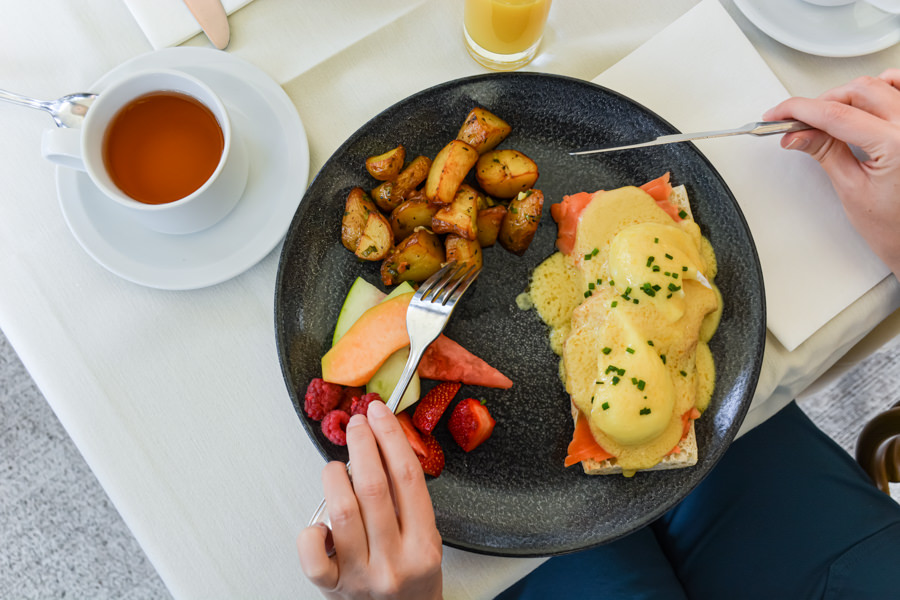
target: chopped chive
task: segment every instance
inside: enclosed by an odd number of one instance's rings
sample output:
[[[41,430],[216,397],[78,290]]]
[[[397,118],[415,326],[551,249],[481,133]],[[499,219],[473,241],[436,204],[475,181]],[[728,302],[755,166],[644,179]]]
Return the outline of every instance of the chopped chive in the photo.
[[[612,301],[611,305],[611,308],[615,308],[617,305],[618,304],[617,301]]]
[[[686,377],[687,375],[687,373],[685,371],[681,370],[680,373],[682,376]]]
[[[671,272],[667,271],[665,271],[664,274],[666,276],[671,276]]]
[[[658,272],[660,271],[660,267],[658,265],[654,265],[652,268],[653,273],[654,272]]]
[[[604,402],[601,406],[602,409],[604,410],[608,410],[609,408],[609,404],[608,402]]]
[[[637,378],[633,377],[631,379],[632,384],[637,385],[638,381]]]
[[[618,376],[613,376],[612,380],[612,384],[615,385],[616,385],[619,383],[620,379]]]
[[[646,415],[651,413],[651,409],[646,407],[640,410],[640,415]]]
[[[591,398],[591,404],[593,404],[595,400],[595,398],[593,395]]]
[[[592,295],[591,291],[585,291],[584,294],[584,298],[587,298],[591,296]]]
[[[688,271],[688,267],[686,266],[682,266],[682,271],[684,272]]]
[[[596,285],[592,282],[588,284],[588,288],[591,290],[595,289]]]
[[[616,285],[615,284],[614,280],[610,279],[609,281],[609,285],[612,286]]]
[[[679,278],[679,274],[677,273],[672,273],[671,276],[672,278],[677,279]]]
[[[635,304],[639,304],[639,299],[635,298],[636,299],[632,299],[632,302]]]
[[[667,253],[666,252],[665,256],[667,259],[672,260],[673,258],[673,256]]]
[[[609,347],[604,347],[602,350],[603,354],[607,355],[610,354],[612,349]]]
[[[666,298],[668,299],[672,298],[672,294],[671,293],[667,295]]]
[[[609,365],[606,370],[605,373],[605,374],[609,374],[611,372],[618,372],[618,367],[617,367],[613,365]]]
[[[644,283],[641,287],[642,291],[646,294],[651,297],[655,296],[656,291],[654,290],[652,285],[649,283]]]
[[[678,212],[678,214],[681,219],[685,219],[687,216],[687,215],[686,211],[682,210]]]
[[[638,380],[637,384],[636,384],[639,390],[642,391],[644,390],[646,383],[644,380]]]
[[[598,286],[602,285],[602,279],[598,278],[596,281],[596,283]]]
[[[647,340],[647,344],[652,347],[653,345],[654,347],[654,342],[651,340]]]
[[[647,260],[646,266],[649,267],[650,267],[655,259],[655,257],[653,256],[649,256]]]
[[[626,347],[626,352],[631,353],[629,354],[634,354],[635,352],[635,350],[633,348],[629,347],[627,349]]]
[[[591,260],[592,256],[590,253],[584,255],[584,260]]]
[[[626,371],[623,369],[619,368],[617,372],[619,376],[624,376]]]
[[[666,355],[662,354],[661,353],[660,357],[663,364],[666,364]]]
[[[599,249],[595,247],[591,252],[592,257],[593,256],[595,256],[599,253]]]
[[[672,292],[675,292],[680,290],[682,286],[677,286],[673,283],[669,283],[668,286],[668,290]]]
[[[654,239],[654,243],[659,243],[659,238],[657,237],[655,238]]]

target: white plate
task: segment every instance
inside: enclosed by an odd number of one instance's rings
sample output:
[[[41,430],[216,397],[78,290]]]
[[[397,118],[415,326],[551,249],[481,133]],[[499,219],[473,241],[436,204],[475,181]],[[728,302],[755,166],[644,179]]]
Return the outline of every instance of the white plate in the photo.
[[[136,57],[106,74],[90,88],[99,93],[115,79],[135,70],[150,68],[172,68],[194,75],[209,85],[222,99],[232,119],[233,126],[246,145],[250,158],[250,168],[245,192],[232,212],[214,226],[195,234],[171,235],[154,232],[135,221],[127,210],[108,200],[93,184],[85,173],[59,167],[56,172],[58,193],[63,214],[74,236],[89,255],[110,271],[132,282],[154,288],[174,290],[196,289],[225,281],[245,271],[267,255],[285,235],[308,183],[309,155],[306,134],[295,107],[281,87],[257,67],[221,51],[199,48],[170,48]]]
[[[843,57],[858,56],[877,52],[900,42],[900,16],[884,12],[864,2],[858,2],[849,5],[828,7],[814,5],[802,0],[735,0],[735,4],[752,23],[772,38],[794,49],[811,54],[829,57]]]

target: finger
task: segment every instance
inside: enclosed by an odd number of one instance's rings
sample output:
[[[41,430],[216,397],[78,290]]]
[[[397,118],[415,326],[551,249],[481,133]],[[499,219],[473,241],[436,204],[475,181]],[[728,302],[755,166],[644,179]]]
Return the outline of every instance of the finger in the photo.
[[[834,101],[849,105],[886,120],[897,122],[900,121],[900,92],[890,83],[881,78],[869,77],[859,77],[848,83],[828,91],[821,95],[818,99],[826,101]]]
[[[420,532],[430,534],[436,530],[433,508],[421,464],[412,449],[395,416],[380,402],[372,402],[368,408],[368,420],[380,447],[394,488],[402,532]]]
[[[881,79],[893,86],[896,89],[900,90],[900,69],[894,68],[885,71],[879,75],[879,79]]]
[[[337,585],[339,576],[339,570],[336,558],[328,556],[325,547],[328,528],[320,524],[308,527],[301,531],[297,538],[298,554],[303,572],[312,583],[326,591],[334,589]]]
[[[798,119],[838,140],[859,146],[872,157],[883,153],[883,141],[884,133],[885,121],[860,109],[838,102],[796,97],[787,100],[766,112],[763,117],[767,120]],[[811,133],[807,133],[811,140],[816,136]]]
[[[816,130],[811,130],[784,135],[781,145],[787,149],[804,151],[809,154],[820,163],[832,181],[840,181],[849,184],[864,176],[860,164],[848,145],[823,132]]]
[[[326,465],[322,475],[324,494],[331,525],[335,551],[340,569],[360,567],[368,562],[368,546],[366,532],[358,502],[344,464],[335,460]]]
[[[353,465],[353,485],[366,529],[370,551],[373,555],[388,556],[398,548],[400,536],[399,526],[390,489],[390,483],[384,468],[376,439],[366,419],[361,416],[353,416],[347,428],[347,438],[350,460]]]

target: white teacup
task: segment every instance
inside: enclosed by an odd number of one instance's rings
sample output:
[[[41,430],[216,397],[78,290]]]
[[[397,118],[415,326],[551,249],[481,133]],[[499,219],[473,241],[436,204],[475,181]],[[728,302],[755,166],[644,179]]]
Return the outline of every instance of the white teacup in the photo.
[[[900,14],[900,0],[863,0],[867,3],[885,12],[893,14]],[[836,6],[841,6],[855,3],[858,0],[803,0],[808,3],[816,5],[829,7]]]
[[[242,195],[247,179],[249,163],[245,147],[233,130],[224,104],[208,86],[196,78],[180,71],[159,69],[139,72],[116,81],[101,93],[88,110],[81,129],[58,128],[46,130],[42,139],[42,153],[44,157],[62,166],[85,171],[98,189],[112,201],[128,209],[135,218],[149,228],[163,233],[180,234],[193,233],[209,227],[221,220],[232,210]],[[104,147],[107,131],[116,116],[136,99],[149,95],[169,92],[188,96],[207,108],[215,118],[221,133],[222,151],[214,170],[204,183],[183,197],[156,204],[141,202],[128,195],[114,183],[104,159]]]

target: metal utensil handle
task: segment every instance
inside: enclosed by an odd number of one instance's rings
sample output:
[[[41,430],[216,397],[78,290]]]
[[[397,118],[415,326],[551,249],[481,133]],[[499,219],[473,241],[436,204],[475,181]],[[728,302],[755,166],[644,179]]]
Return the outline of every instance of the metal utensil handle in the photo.
[[[15,93],[0,89],[0,100],[6,101],[11,103],[38,109],[45,110],[49,110],[49,103]]]
[[[784,120],[786,121],[757,122],[752,130],[747,133],[757,136],[762,136],[806,130],[813,128],[809,125],[797,120]]]

